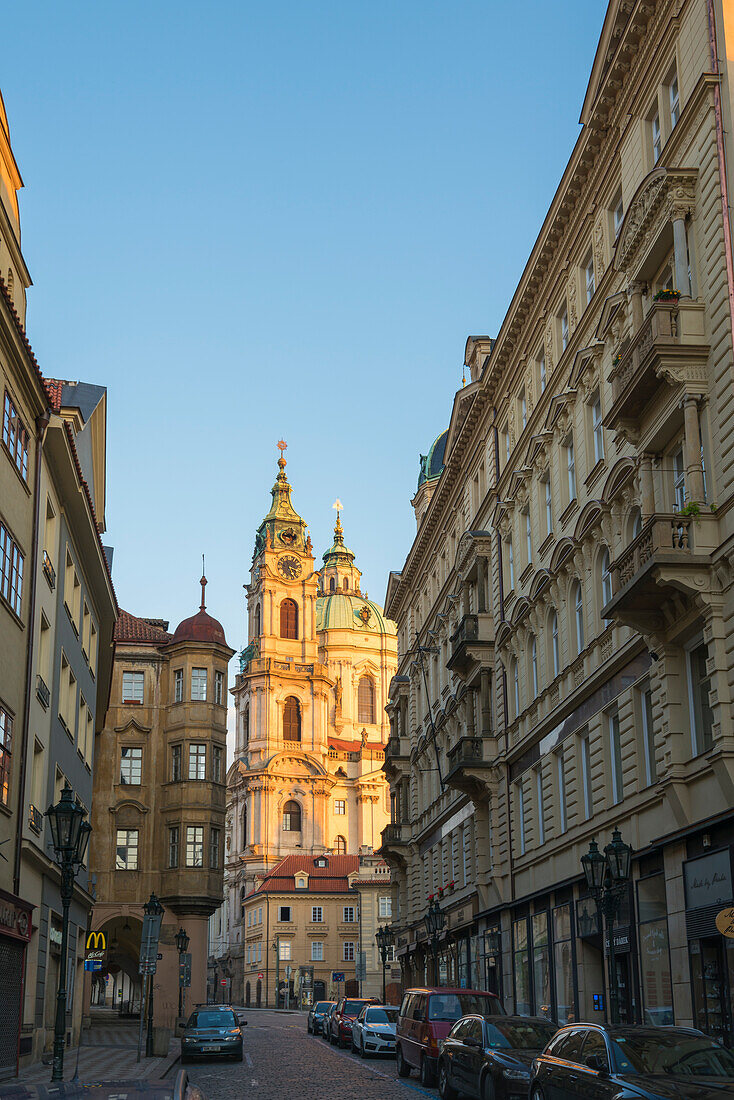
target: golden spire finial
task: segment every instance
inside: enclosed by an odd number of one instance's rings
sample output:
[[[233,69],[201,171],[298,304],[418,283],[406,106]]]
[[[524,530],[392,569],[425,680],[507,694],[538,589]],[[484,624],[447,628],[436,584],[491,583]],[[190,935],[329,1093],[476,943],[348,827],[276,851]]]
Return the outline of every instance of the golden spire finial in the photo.
[[[344,506],[339,498],[337,498],[332,506],[336,511],[337,515],[335,528],[334,530],[336,535],[342,535],[343,531],[340,519],[340,513]]]
[[[276,444],[281,453],[278,462],[281,471],[283,471],[286,465],[286,460],[284,454],[287,448],[287,442],[281,438]]]

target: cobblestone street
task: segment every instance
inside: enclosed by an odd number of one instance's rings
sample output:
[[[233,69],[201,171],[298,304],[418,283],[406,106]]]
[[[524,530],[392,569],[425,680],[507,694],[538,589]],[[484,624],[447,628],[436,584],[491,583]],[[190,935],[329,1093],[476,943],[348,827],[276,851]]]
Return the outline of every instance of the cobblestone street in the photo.
[[[245,1032],[245,1057],[243,1063],[216,1062],[196,1063],[186,1067],[193,1082],[201,1088],[208,1100],[239,1100],[250,1095],[258,1100],[329,1100],[407,1100],[415,1094],[437,1098],[436,1091],[422,1089],[414,1076],[405,1082],[397,1078],[394,1058],[382,1057],[364,1061],[350,1052],[331,1047],[320,1037],[313,1037],[306,1032],[306,1015],[244,1010],[248,1025]]]

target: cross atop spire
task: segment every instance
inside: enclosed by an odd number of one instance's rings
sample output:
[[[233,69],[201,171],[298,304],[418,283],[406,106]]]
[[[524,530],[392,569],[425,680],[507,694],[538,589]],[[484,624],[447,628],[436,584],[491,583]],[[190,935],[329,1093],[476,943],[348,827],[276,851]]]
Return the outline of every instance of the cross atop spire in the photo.
[[[205,557],[202,553],[202,576],[200,582],[202,590],[201,599],[200,611],[204,611],[206,607],[205,602],[205,589],[208,582],[205,575]]]
[[[335,529],[335,534],[339,535],[343,534],[340,518],[340,513],[344,507],[340,499],[337,496],[337,498],[332,506],[336,511],[337,515]]]
[[[278,462],[279,467],[283,472],[286,465],[285,452],[287,448],[287,442],[282,439],[277,442],[277,447],[281,453]]]

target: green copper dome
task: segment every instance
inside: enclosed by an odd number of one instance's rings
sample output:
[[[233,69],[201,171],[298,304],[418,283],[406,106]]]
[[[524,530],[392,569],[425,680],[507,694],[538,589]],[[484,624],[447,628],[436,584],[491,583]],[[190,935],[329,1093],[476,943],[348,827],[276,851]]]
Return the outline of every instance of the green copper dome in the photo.
[[[433,443],[429,449],[428,454],[420,456],[420,468],[417,488],[421,487],[426,481],[437,479],[443,471],[445,449],[448,431],[444,431]]]
[[[396,634],[395,624],[384,616],[382,607],[360,596],[343,593],[335,593],[319,597],[316,602],[316,631],[346,629],[392,635]]]

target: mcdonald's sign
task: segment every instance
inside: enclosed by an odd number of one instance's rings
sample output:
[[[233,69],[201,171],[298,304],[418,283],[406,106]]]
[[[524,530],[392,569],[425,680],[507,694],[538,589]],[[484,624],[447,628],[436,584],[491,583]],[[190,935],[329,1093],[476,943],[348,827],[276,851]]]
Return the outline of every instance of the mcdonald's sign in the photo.
[[[86,961],[91,961],[100,963],[104,960],[106,953],[106,934],[102,931],[91,931],[87,934],[85,957]]]

